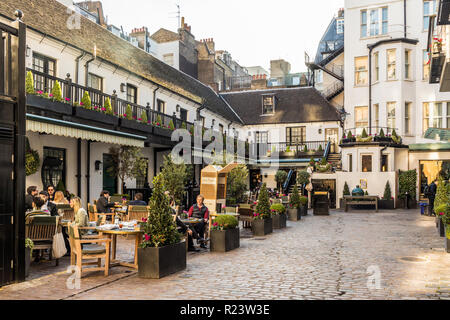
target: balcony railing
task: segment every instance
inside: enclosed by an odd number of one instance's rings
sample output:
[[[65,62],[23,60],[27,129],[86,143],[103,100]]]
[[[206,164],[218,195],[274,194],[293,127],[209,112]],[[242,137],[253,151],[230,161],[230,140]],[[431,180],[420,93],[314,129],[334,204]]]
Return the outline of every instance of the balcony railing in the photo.
[[[317,154],[320,153],[323,155],[328,145],[329,141],[308,141],[306,142],[281,142],[262,144],[258,144],[259,151],[259,155],[264,156],[271,156],[277,153],[280,158],[289,157],[304,158],[308,158]]]

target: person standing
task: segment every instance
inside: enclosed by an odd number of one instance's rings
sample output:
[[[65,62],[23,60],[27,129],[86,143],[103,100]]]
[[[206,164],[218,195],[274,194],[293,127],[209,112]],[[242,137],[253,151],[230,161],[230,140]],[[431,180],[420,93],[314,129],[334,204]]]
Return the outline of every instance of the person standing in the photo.
[[[427,195],[428,193],[429,205],[429,209],[431,213],[431,215],[435,215],[434,210],[434,203],[437,190],[437,186],[434,179],[434,181],[428,186]]]
[[[33,201],[34,199],[38,194],[37,187],[35,186],[31,186],[27,188],[27,193],[25,197],[25,211],[29,211],[34,209],[33,205]]]
[[[188,213],[189,217],[197,218],[202,220],[198,223],[194,225],[194,228],[197,233],[201,238],[197,239],[197,242],[201,242],[200,247],[205,249],[207,248],[204,239],[205,229],[207,224],[209,220],[209,212],[208,208],[204,205],[204,196],[200,195],[198,195],[196,201],[197,199],[197,203],[195,204],[190,208]]]

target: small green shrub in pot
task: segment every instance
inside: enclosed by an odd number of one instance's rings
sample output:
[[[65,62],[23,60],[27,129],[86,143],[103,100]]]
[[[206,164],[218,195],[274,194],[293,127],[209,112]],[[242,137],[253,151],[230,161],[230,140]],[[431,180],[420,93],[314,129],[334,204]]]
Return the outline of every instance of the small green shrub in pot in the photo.
[[[238,225],[238,220],[235,216],[229,215],[218,215],[214,220],[214,222],[211,228],[211,230],[220,230],[218,231],[233,229],[237,227]]]
[[[269,218],[271,217],[270,204],[269,198],[267,190],[267,186],[265,182],[261,188],[258,198],[258,200],[254,215],[255,220],[256,219],[264,219]]]
[[[80,105],[84,108],[89,110],[92,109],[92,104],[90,96],[88,92],[89,91],[85,91],[81,100],[81,101]]]
[[[25,241],[25,248],[31,249],[30,250],[30,255],[31,257],[32,253],[34,247],[34,243],[30,238],[26,238]]]
[[[284,214],[286,212],[286,208],[282,204],[278,203],[274,203],[270,208],[273,215],[277,215]]]
[[[300,198],[300,202],[301,206],[302,206],[304,207],[308,205],[308,198],[305,196],[301,196]]]
[[[384,195],[383,196],[383,200],[391,200],[392,197],[391,190],[390,186],[389,181],[387,181],[385,187]]]
[[[293,189],[293,191],[290,198],[290,208],[295,209],[299,209],[301,205],[300,198],[300,197],[297,186],[295,185]]]
[[[345,182],[343,192],[343,196],[349,196],[350,194],[349,186],[348,186],[347,182]]]

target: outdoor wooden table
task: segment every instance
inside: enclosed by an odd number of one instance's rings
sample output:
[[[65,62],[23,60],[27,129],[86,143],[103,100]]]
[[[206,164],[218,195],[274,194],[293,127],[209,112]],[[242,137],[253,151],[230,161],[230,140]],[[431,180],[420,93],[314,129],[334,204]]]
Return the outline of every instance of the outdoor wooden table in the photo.
[[[138,268],[138,248],[142,240],[142,236],[144,232],[140,230],[122,229],[105,230],[101,228],[95,228],[100,234],[104,234],[112,240],[111,254],[110,265],[113,266],[119,265],[136,269]],[[116,260],[116,256],[117,238],[118,235],[135,235],[135,248],[134,263],[132,263]]]
[[[189,226],[192,226],[197,224],[201,222],[203,220],[201,219],[193,218],[190,218],[186,219],[180,219],[183,223]]]
[[[375,207],[376,212],[378,212],[378,203],[379,197],[377,196],[344,196],[344,200],[345,212],[349,211],[348,210],[348,205],[374,205]]]

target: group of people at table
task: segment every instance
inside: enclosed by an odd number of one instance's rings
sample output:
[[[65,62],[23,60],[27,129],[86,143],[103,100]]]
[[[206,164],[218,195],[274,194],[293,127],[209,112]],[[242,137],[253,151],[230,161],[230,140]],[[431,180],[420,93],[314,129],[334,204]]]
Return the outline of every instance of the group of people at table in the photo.
[[[68,200],[61,191],[55,191],[54,186],[48,186],[47,189],[39,192],[36,186],[31,186],[27,188],[27,193],[25,197],[25,206],[27,213],[33,213],[46,214],[52,216],[60,216],[57,207],[58,204],[69,204],[74,212],[74,225],[81,227],[85,227],[89,226],[89,215],[83,207],[81,199],[75,196]],[[197,240],[197,244],[202,248],[206,249],[206,240],[204,239],[205,231],[209,218],[209,210],[204,204],[204,197],[200,195],[196,198],[196,203],[192,205],[188,212],[188,217],[197,219],[199,221],[191,226],[183,222],[177,215],[175,203],[171,202],[171,206],[177,227],[180,233],[188,235],[188,251],[200,251],[194,245],[193,239]],[[97,213],[110,213],[120,204],[116,202],[111,202],[111,197],[109,191],[103,190],[100,194],[100,196],[96,203]],[[128,202],[128,206],[147,206],[148,204],[143,199],[142,193],[137,193],[132,200]],[[66,232],[62,231],[65,239],[68,254],[70,254],[70,248]]]

